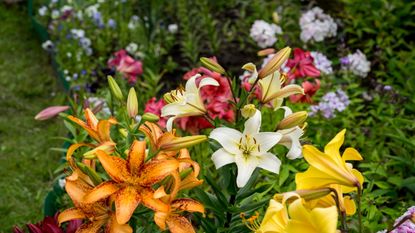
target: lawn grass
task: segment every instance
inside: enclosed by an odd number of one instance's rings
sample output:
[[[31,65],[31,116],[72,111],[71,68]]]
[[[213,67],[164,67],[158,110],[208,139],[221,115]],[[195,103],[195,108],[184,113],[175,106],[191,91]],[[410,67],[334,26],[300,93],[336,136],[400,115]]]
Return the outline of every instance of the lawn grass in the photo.
[[[57,166],[61,154],[48,150],[52,147],[58,147],[63,143],[51,138],[54,136],[64,135],[63,125],[57,120],[42,122],[34,121],[34,116],[43,108],[51,105],[64,103],[64,97],[57,88],[53,71],[49,63],[48,56],[42,49],[36,35],[32,29],[25,8],[21,6],[7,6],[0,3],[0,122],[0,232],[10,232],[13,225],[22,225],[29,222],[35,222],[43,219],[43,201],[46,194],[50,189],[53,176],[53,171]]]

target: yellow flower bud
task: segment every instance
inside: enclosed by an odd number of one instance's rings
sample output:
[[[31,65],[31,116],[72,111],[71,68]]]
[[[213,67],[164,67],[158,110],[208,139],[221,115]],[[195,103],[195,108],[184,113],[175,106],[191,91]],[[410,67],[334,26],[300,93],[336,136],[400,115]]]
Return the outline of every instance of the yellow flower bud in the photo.
[[[266,48],[268,49],[264,49],[257,52],[257,55],[260,56],[267,56],[271,54],[274,54],[275,53],[275,49],[271,48]]]
[[[267,77],[267,76],[272,74],[276,71],[279,70],[283,63],[288,59],[291,52],[291,48],[289,47],[285,47],[276,53],[264,67],[259,73],[258,76],[261,79]]]
[[[159,121],[160,117],[155,114],[147,112],[148,113],[144,113],[142,116],[142,120],[144,121],[155,122]]]
[[[308,116],[308,113],[305,111],[300,111],[290,115],[285,118],[279,123],[277,127],[279,130],[292,128],[300,125],[304,123],[306,120]]]
[[[138,102],[136,93],[134,88],[132,87],[129,92],[127,100],[127,107],[128,115],[132,118],[134,118],[138,113]]]
[[[280,17],[278,13],[274,11],[272,15],[273,21],[276,25],[277,24],[280,22]]]
[[[191,146],[195,145],[207,140],[207,136],[205,135],[195,135],[195,136],[175,137],[173,137],[169,140],[162,143],[160,143],[160,150],[170,151],[174,151],[179,150],[183,148],[187,148]]]
[[[210,58],[202,57],[200,60],[203,66],[207,68],[212,71],[222,74],[225,74],[225,69],[214,60]]]
[[[113,78],[114,77],[108,76],[108,81],[110,89],[115,98],[116,98],[121,101],[123,100],[123,95],[121,90],[117,83]]]
[[[255,114],[256,110],[256,109],[255,105],[251,104],[249,104],[245,105],[241,110],[241,113],[244,118],[248,118],[253,116]]]
[[[121,128],[120,130],[119,128],[119,133],[125,138],[127,138],[128,134],[128,133],[127,129],[123,128]]]

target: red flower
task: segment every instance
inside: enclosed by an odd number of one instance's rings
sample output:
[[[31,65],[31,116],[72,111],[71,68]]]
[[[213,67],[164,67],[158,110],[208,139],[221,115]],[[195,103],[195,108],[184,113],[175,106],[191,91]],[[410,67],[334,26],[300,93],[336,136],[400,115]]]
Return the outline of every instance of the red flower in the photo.
[[[308,81],[304,81],[302,84],[302,86],[304,90],[305,95],[301,95],[299,94],[290,96],[290,101],[294,103],[298,102],[309,103],[309,104],[313,103],[312,96],[318,91],[320,87],[320,83],[319,79],[315,79],[315,83],[314,84]]]
[[[129,83],[135,83],[137,79],[137,76],[142,74],[143,71],[141,62],[133,59],[132,57],[128,55],[126,51],[122,49],[114,53],[115,57],[109,60],[107,64],[110,68],[115,67],[117,71],[123,74],[125,78],[127,78]]]
[[[82,220],[71,220],[67,226],[65,231],[59,227],[59,224],[57,220],[57,216],[60,214],[58,213],[53,217],[47,216],[40,222],[36,224],[28,224],[26,225],[29,230],[29,233],[75,233],[82,223]],[[13,233],[24,233],[25,231],[20,228],[16,226],[13,229]]]
[[[167,120],[166,118],[162,117],[160,117],[162,107],[166,105],[166,104],[163,99],[161,99],[157,101],[156,97],[152,97],[145,105],[144,113],[145,112],[152,113],[159,116],[160,118],[159,122],[158,120],[158,125],[164,128],[165,128]]]
[[[294,54],[294,58],[288,60],[286,66],[290,68],[290,72],[288,74],[289,81],[294,80],[292,79],[307,77],[319,77],[320,75],[320,71],[314,66],[313,59],[309,51],[304,51],[299,48],[295,48],[293,54]]]

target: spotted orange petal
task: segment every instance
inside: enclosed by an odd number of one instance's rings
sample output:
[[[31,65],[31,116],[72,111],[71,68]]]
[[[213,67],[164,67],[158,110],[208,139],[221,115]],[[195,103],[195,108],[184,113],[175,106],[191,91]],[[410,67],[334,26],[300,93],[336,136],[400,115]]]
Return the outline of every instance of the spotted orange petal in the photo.
[[[146,189],[141,190],[141,195],[143,204],[147,207],[155,211],[164,212],[168,212],[169,210],[169,205],[166,204],[160,200],[154,198],[154,192],[153,190],[149,188],[144,188]]]
[[[119,224],[117,221],[115,216],[112,216],[108,224],[107,225],[106,229],[106,233],[132,233],[133,231],[133,229],[127,224]]]
[[[162,231],[166,230],[166,222],[167,218],[169,215],[168,213],[160,212],[156,212],[154,215],[154,221],[157,225]]]
[[[94,129],[90,127],[83,121],[73,116],[68,116],[67,118],[80,126],[86,131],[87,131],[90,136],[97,141],[99,141],[100,140],[98,134]]]
[[[99,140],[100,138],[99,142],[106,142],[111,141],[110,132],[111,123],[107,120],[102,120],[98,122],[97,129]]]
[[[87,223],[82,224],[80,228],[75,232],[77,233],[98,233],[100,232],[100,228],[105,224],[105,220],[102,220],[98,221],[94,221]]]
[[[76,205],[82,202],[85,195],[92,190],[92,186],[91,186],[84,182],[78,179],[79,180],[74,181],[67,179],[66,180],[65,187],[66,191],[74,203]]]
[[[185,218],[181,216],[170,216],[166,221],[170,232],[173,233],[195,233],[195,231],[191,223]]]
[[[173,159],[171,160],[153,161],[146,164],[144,166],[141,170],[140,173],[138,182],[143,186],[150,186],[160,181],[169,175],[177,169],[178,169],[179,163],[177,160]]]
[[[116,218],[118,223],[120,224],[124,224],[129,221],[134,211],[137,207],[141,200],[140,195],[136,189],[134,187],[130,186],[126,186],[120,190],[116,193],[115,201],[116,211]]]
[[[128,164],[129,170],[132,175],[133,176],[137,176],[142,165],[144,163],[145,157],[146,142],[144,141],[139,141],[135,140],[132,145],[129,152],[127,162],[128,160]]]
[[[98,124],[98,120],[92,111],[88,108],[87,107],[84,111],[86,120],[87,121],[87,125],[91,128],[95,130],[96,130],[97,124]]]
[[[127,163],[125,160],[115,156],[111,156],[104,152],[105,151],[98,150],[96,153],[98,158],[102,165],[105,170],[112,179],[117,182],[123,182],[129,179],[130,177],[130,173],[128,172]]]
[[[77,168],[76,167],[75,163],[72,157],[72,156],[77,149],[84,146],[90,147],[94,147],[93,145],[84,143],[74,143],[76,144],[72,144],[68,149],[66,155],[66,159],[72,168],[73,169]]]
[[[150,141],[151,149],[153,150],[157,150],[158,148],[158,140],[163,134],[163,132],[158,125],[150,122],[146,122],[140,126],[139,129],[142,133],[143,132]]]
[[[70,208],[65,210],[59,214],[58,219],[59,224],[75,219],[84,219],[85,217],[84,213],[79,209],[77,208]]]
[[[204,207],[202,204],[195,200],[188,198],[179,198],[181,199],[177,199],[172,202],[171,207],[174,209],[190,212],[197,212],[204,213],[205,211]]]
[[[86,203],[93,203],[102,199],[106,198],[116,192],[120,189],[120,187],[116,182],[112,181],[107,181],[100,184],[88,193],[85,196],[83,201]]]

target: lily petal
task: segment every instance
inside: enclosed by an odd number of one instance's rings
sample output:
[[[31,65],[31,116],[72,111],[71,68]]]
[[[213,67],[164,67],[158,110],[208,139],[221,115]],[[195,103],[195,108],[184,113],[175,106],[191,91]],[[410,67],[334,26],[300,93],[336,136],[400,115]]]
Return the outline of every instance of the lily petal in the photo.
[[[133,177],[134,176],[138,175],[140,169],[145,159],[145,155],[146,143],[147,142],[143,141],[134,140],[133,144],[132,144],[128,154],[128,159],[127,157],[128,165],[127,163],[129,170]]]
[[[142,201],[145,206],[157,212],[168,212],[170,207],[166,204],[160,200],[153,197],[154,195],[154,191],[149,188],[147,189],[143,189],[141,192]]]
[[[105,220],[100,220],[102,221],[94,221],[82,224],[79,229],[75,232],[78,233],[99,233],[101,228],[105,223]]]
[[[82,211],[80,209],[76,208],[70,208],[65,210],[59,214],[58,219],[59,224],[75,219],[83,219],[86,217]]]
[[[132,233],[133,231],[133,229],[127,224],[119,224],[117,221],[115,216],[112,216],[108,224],[107,225],[106,232],[111,233]]]
[[[96,153],[99,160],[106,171],[110,177],[114,180],[118,182],[122,182],[127,180],[130,176],[129,171],[128,173],[127,163],[126,161],[120,158],[115,156],[111,156],[100,150]]]
[[[193,228],[192,224],[185,218],[181,216],[172,216],[168,218],[167,217],[166,223],[167,221],[168,228],[171,233],[195,233],[195,231]]]
[[[363,158],[360,154],[356,149],[349,147],[351,148],[347,148],[344,152],[342,158],[345,161],[353,160],[355,161],[359,161],[363,160]]]
[[[245,122],[245,126],[243,134],[244,135],[250,134],[251,135],[257,134],[259,132],[261,124],[261,112],[258,110],[256,110],[255,114],[251,117]]]
[[[140,170],[140,174],[138,179],[138,183],[143,186],[150,186],[158,182],[166,177],[175,171],[179,167],[179,163],[177,160],[173,159],[172,160],[168,160],[158,161],[149,162]]]
[[[106,198],[119,190],[121,188],[115,182],[111,181],[107,181],[100,184],[91,191],[85,196],[83,201],[86,203],[93,203],[102,199]]]
[[[237,173],[237,186],[240,188],[246,185],[255,169],[257,167],[258,163],[256,156],[250,156],[246,158],[242,155],[236,155],[235,158],[235,162],[237,166],[238,170]]]
[[[242,133],[234,129],[226,127],[220,127],[211,131],[209,138],[211,138],[215,140],[221,144],[224,149],[230,153],[236,154],[240,151],[238,147],[238,143],[242,137]]]
[[[123,224],[127,223],[130,219],[134,211],[137,207],[141,201],[141,199],[140,195],[136,189],[131,186],[127,186],[117,192],[115,197],[116,215],[116,219],[119,224]]]
[[[193,76],[186,82],[185,88],[186,94],[187,92],[190,93],[198,93],[198,89],[196,85],[196,79],[202,76],[199,74],[197,74]]]
[[[200,203],[192,199],[188,198],[179,198],[181,199],[176,199],[172,202],[171,207],[174,209],[176,209],[189,212],[195,212],[204,213],[205,211],[205,210],[204,206]]]
[[[259,157],[258,158],[259,162],[258,167],[262,168],[271,172],[278,174],[280,169],[281,162],[274,154],[270,153],[266,153]]]
[[[219,149],[212,154],[212,159],[215,165],[216,169],[218,169],[228,164],[236,162],[235,161],[235,156],[226,151],[226,150],[222,148],[220,149]]]
[[[199,88],[201,88],[208,85],[217,86],[219,86],[218,80],[217,82],[215,79],[209,77],[205,77],[207,78],[204,78],[200,81],[199,86]]]
[[[266,152],[279,142],[283,135],[277,132],[261,132],[254,135],[253,136],[256,140],[257,142],[260,146],[260,151],[262,152]]]

